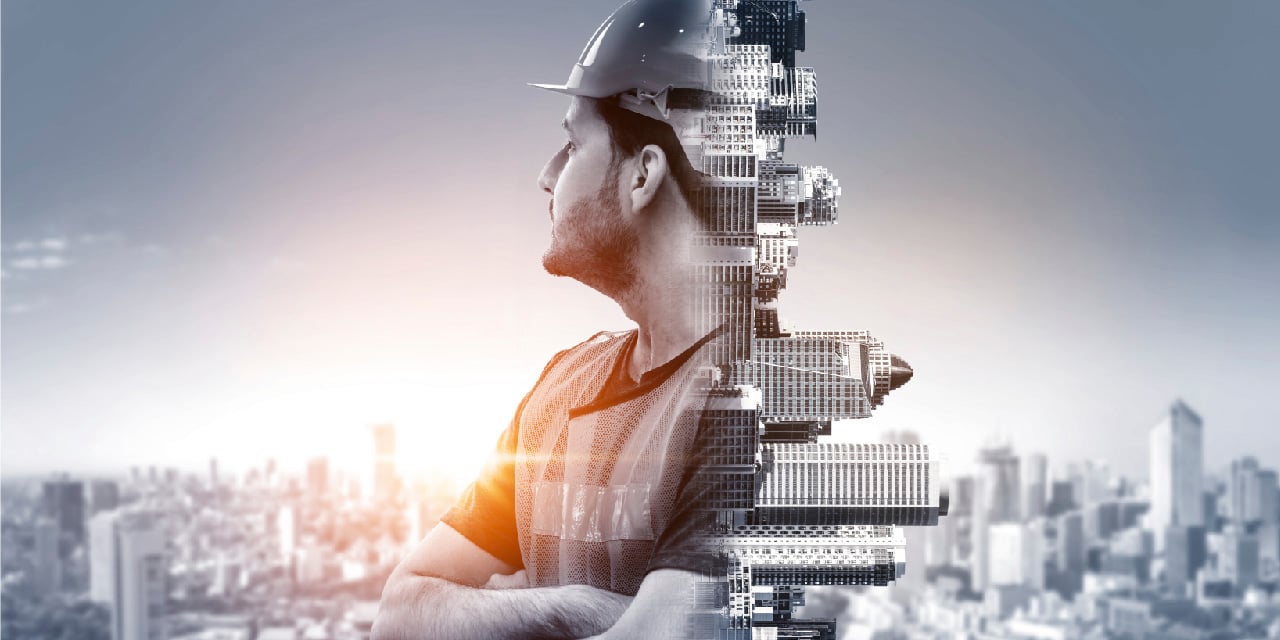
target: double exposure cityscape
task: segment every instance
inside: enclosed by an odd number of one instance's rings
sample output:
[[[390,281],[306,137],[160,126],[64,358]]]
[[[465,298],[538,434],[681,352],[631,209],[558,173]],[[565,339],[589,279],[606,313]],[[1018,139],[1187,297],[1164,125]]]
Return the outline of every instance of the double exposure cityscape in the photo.
[[[788,162],[786,141],[816,139],[819,122],[817,71],[803,65],[805,48],[838,45],[805,40],[808,13],[797,0],[715,0],[706,56],[712,96],[692,133],[691,160],[705,174],[700,203],[715,213],[713,227],[695,238],[700,332],[720,330],[713,366],[698,380],[707,403],[701,419],[711,441],[702,479],[709,483],[718,572],[703,576],[694,593],[696,636],[721,640],[957,638],[1047,640],[1280,638],[1280,483],[1274,451],[1256,451],[1239,441],[1227,466],[1206,465],[1205,441],[1215,437],[1215,419],[1178,398],[1150,409],[1152,420],[1124,428],[1145,435],[1145,475],[1127,476],[1107,456],[1068,460],[1027,440],[987,440],[974,460],[959,460],[910,431],[874,432],[862,425],[878,408],[901,401],[914,376],[910,345],[887,345],[864,328],[795,327],[779,300],[796,273],[801,238],[840,222],[841,181],[826,168]],[[406,473],[396,423],[368,424],[358,467],[339,465],[349,451],[315,456],[300,466],[264,455],[252,468],[232,470],[216,457],[197,470],[159,459],[101,474],[49,473],[3,477],[0,551],[3,604],[0,633],[4,639],[129,640],[367,640],[390,572],[454,504],[464,487],[450,473]],[[839,118],[839,107],[823,103],[823,118]]]

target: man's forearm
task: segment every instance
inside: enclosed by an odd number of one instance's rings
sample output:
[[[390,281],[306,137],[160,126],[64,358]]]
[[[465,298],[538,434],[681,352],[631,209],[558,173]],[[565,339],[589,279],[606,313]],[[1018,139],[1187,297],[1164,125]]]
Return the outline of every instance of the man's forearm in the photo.
[[[580,638],[600,633],[609,628],[625,609],[631,598],[583,585],[518,589],[486,589],[463,586],[440,578],[411,575],[393,580],[387,585],[373,629],[372,640],[426,639],[431,638],[467,639],[538,638]]]

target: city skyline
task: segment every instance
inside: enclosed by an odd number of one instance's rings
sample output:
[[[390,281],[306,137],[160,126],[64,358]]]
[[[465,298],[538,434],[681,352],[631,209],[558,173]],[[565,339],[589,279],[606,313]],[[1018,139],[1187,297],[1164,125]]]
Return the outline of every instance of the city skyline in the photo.
[[[1276,471],[1246,454],[1233,459],[1229,477],[1203,484],[1172,481],[1170,494],[1162,497],[1113,475],[1106,464],[1071,465],[1068,478],[1046,477],[1045,468],[1062,464],[1050,456],[999,446],[983,451],[982,471],[948,478],[951,511],[933,527],[846,526],[836,538],[794,537],[779,523],[739,527],[725,542],[735,562],[766,562],[750,591],[760,626],[821,624],[863,638],[856,629],[894,628],[914,637],[940,631],[981,631],[1051,638],[1102,638],[1138,632],[1204,639],[1212,632],[1280,632],[1280,597],[1273,592],[1280,576],[1280,496]],[[61,624],[82,628],[105,615],[136,631],[112,630],[117,637],[177,628],[192,640],[204,629],[243,638],[256,625],[265,625],[292,639],[318,624],[340,639],[365,638],[381,577],[453,500],[457,488],[409,482],[387,459],[396,446],[395,428],[382,424],[365,432],[371,446],[364,462],[374,481],[360,489],[321,459],[293,472],[270,464],[242,483],[214,462],[195,476],[149,471],[113,483],[58,477],[6,485],[6,566],[7,622],[15,632],[41,620],[32,612],[66,610]],[[815,561],[823,564],[832,584],[885,584],[889,586],[840,597],[838,587],[785,587]],[[1151,465],[1159,465],[1158,449],[1181,448],[1182,466],[1197,476],[1202,447],[1195,439],[1176,444],[1158,437],[1169,421],[1151,426]],[[1188,494],[1202,494],[1204,524],[1165,523],[1158,502],[1177,504]],[[305,613],[327,598],[344,614],[316,619]],[[1194,409],[1174,400],[1167,412],[1173,421],[1196,418]],[[132,621],[122,612],[144,600],[160,608]],[[882,436],[882,448],[914,439],[914,434],[894,432]],[[221,601],[235,610],[203,615],[200,611]]]

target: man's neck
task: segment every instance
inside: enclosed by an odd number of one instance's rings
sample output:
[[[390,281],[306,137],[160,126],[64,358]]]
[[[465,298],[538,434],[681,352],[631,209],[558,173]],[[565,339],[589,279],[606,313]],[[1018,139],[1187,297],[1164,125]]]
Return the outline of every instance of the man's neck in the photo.
[[[689,228],[677,231],[666,237],[666,241],[640,247],[636,254],[637,278],[634,287],[616,299],[625,314],[638,324],[638,336],[625,370],[632,380],[639,380],[643,374],[668,362],[686,350],[700,338],[693,312],[694,287],[690,249],[693,230]]]
[[[674,359],[697,341],[700,337],[692,323],[679,322],[670,317],[678,314],[668,312],[657,314],[653,322],[639,322],[638,334],[628,362],[626,372],[633,381],[638,381],[644,373],[653,370]],[[675,308],[680,302],[674,302],[670,308]]]

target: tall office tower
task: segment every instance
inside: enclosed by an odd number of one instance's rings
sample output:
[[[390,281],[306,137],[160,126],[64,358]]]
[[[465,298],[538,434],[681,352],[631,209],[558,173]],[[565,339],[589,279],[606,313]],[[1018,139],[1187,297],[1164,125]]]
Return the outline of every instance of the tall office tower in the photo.
[[[1257,460],[1252,457],[1245,457],[1231,462],[1226,485],[1226,515],[1229,520],[1239,523],[1245,523],[1249,521],[1250,509],[1257,500],[1258,488],[1257,475],[1259,468]]]
[[[114,586],[116,557],[116,524],[121,512],[111,510],[97,513],[89,521],[89,562],[90,580],[89,597],[92,601],[107,604],[112,602]]]
[[[991,550],[990,535],[990,525],[1019,521],[1021,500],[1020,463],[1010,447],[1005,446],[985,449],[979,452],[979,468],[975,483],[974,511],[972,532],[973,540],[973,556],[971,576],[973,590],[982,591],[988,586]]]
[[[762,445],[762,479],[750,521],[757,524],[790,525],[892,524],[903,525],[934,525],[947,508],[945,495],[938,481],[938,461],[930,456],[928,445],[820,443],[777,443]]]
[[[50,596],[61,589],[63,572],[62,559],[59,553],[59,528],[57,523],[47,518],[39,518],[34,525],[34,552],[32,560],[33,575],[32,582],[35,592],[42,596]]]
[[[1188,526],[1204,525],[1202,493],[1203,427],[1201,418],[1180,399],[1172,404],[1163,418],[1150,432],[1149,439],[1151,508],[1148,514],[1149,527],[1154,531],[1162,531],[1173,525]],[[1163,536],[1157,536],[1157,544],[1163,545]]]
[[[1070,511],[1058,516],[1058,530],[1057,551],[1055,559],[1056,577],[1055,589],[1065,598],[1070,598],[1080,591],[1084,572],[1086,567],[1087,551],[1083,528],[1083,517],[1080,511]]]
[[[101,512],[113,510],[119,506],[119,488],[117,482],[110,480],[96,480],[91,483],[90,488],[92,510],[91,515]]]
[[[43,514],[55,522],[61,534],[68,536],[77,543],[83,542],[85,538],[86,507],[83,482],[62,477],[44,481],[42,506]]]
[[[163,533],[155,528],[126,526],[117,530],[117,560],[115,581],[117,588],[113,602],[113,640],[163,640],[167,638],[166,619],[166,586],[168,567]]]
[[[980,450],[975,502],[976,510],[986,513],[990,523],[1013,522],[1021,519],[1021,486],[1020,477],[1021,467],[1020,460],[1007,445]]]
[[[374,467],[373,471],[374,495],[375,500],[381,502],[388,502],[393,500],[398,496],[399,485],[395,462],[396,450],[395,429],[393,424],[380,424],[372,427],[374,439]]]
[[[1271,469],[1261,469],[1257,475],[1258,488],[1255,520],[1265,525],[1270,524],[1280,524],[1280,485],[1276,471]]]
[[[1026,456],[1022,459],[1021,479],[1023,486],[1023,497],[1022,514],[1024,518],[1029,519],[1046,515],[1047,508],[1047,460],[1044,454],[1033,453]]]
[[[154,514],[144,512],[111,511],[98,514],[90,521],[90,599],[108,605],[111,613],[111,636],[113,640],[162,640],[167,637],[166,608],[168,557],[165,546],[165,537]]]
[[[309,460],[307,464],[307,492],[313,498],[319,498],[325,496],[328,488],[329,474],[328,459],[325,457],[317,457]]]
[[[1258,461],[1250,456],[1231,462],[1227,481],[1226,504],[1226,515],[1229,520],[1240,523],[1276,522],[1277,510],[1280,506],[1280,499],[1277,495],[1277,476],[1274,470],[1260,468]]]

